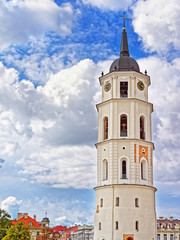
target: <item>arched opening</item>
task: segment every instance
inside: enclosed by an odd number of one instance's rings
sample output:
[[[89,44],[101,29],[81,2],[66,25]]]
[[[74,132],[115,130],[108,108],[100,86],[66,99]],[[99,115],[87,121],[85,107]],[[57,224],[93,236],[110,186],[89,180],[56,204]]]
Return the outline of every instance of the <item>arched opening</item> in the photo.
[[[101,230],[101,222],[99,222],[99,230]]]
[[[120,136],[122,137],[126,137],[127,135],[127,116],[125,115],[121,115],[120,120]]]
[[[116,206],[119,206],[119,197],[116,197]]]
[[[100,202],[100,207],[103,207],[103,199],[101,199]]]
[[[141,163],[141,179],[147,180],[145,179],[147,179],[146,168],[146,164],[147,166],[146,160],[142,160]]]
[[[103,161],[103,180],[107,180],[108,178],[108,162],[105,158]]]
[[[139,203],[138,198],[135,198],[135,207],[139,207]]]
[[[122,178],[125,179],[127,178],[127,171],[126,160],[123,160],[122,163]]]
[[[144,118],[142,115],[140,118],[140,139],[145,140],[145,133],[144,122]]]
[[[114,229],[118,230],[118,221],[116,221],[116,228]]]
[[[139,231],[139,223],[140,222],[136,221],[135,226],[136,231]]]
[[[104,117],[104,140],[108,139],[108,117]]]

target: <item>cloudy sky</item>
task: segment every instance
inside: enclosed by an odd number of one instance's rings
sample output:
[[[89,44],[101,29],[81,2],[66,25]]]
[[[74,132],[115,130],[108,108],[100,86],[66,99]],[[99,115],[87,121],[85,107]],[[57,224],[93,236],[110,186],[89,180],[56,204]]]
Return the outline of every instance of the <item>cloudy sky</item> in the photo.
[[[14,219],[18,212],[28,212],[30,216],[37,215],[37,219],[41,222],[46,210],[53,225],[64,224],[69,226],[76,223],[92,224],[95,205],[95,196],[93,188],[96,184],[96,150],[94,145],[97,141],[97,113],[94,105],[101,101],[101,91],[98,79],[102,71],[107,73],[111,63],[119,55],[122,26],[121,16],[125,10],[128,18],[127,29],[130,53],[138,62],[142,73],[146,68],[151,78],[151,86],[149,90],[149,101],[154,104],[154,112],[152,117],[153,131],[153,140],[155,144],[154,159],[154,184],[158,189],[156,196],[157,216],[168,216],[180,217],[180,98],[180,9],[179,0],[50,0],[0,0],[0,207],[9,212]]]

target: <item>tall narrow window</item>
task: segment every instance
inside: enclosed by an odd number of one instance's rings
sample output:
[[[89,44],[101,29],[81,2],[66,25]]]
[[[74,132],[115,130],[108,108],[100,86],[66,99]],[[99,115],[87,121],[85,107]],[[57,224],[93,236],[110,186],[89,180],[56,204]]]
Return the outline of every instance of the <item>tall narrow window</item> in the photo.
[[[135,207],[139,207],[138,198],[135,198]]]
[[[104,117],[104,140],[107,139],[108,139],[108,117]]]
[[[125,98],[128,97],[128,82],[120,82],[120,96],[121,98]]]
[[[144,179],[144,169],[143,162],[141,162],[141,179]]]
[[[105,158],[103,161],[103,180],[107,180],[108,178],[108,162]]]
[[[144,123],[144,118],[142,115],[140,118],[140,139],[145,140],[145,136]]]
[[[160,240],[160,234],[157,234],[157,240]]]
[[[174,239],[174,235],[172,234],[170,234],[170,240],[173,240]]]
[[[124,159],[122,162],[122,177],[124,180],[127,176],[126,171],[126,161]]]
[[[164,240],[167,240],[167,234],[164,234]]]
[[[139,223],[140,222],[136,221],[135,226],[136,231],[139,231]]]
[[[115,229],[118,230],[118,221],[116,221],[116,225],[115,223],[116,226]]]
[[[100,207],[103,207],[103,199],[101,199],[100,202]]]
[[[119,206],[119,197],[116,197],[116,206]]]
[[[99,222],[99,230],[101,230],[101,222]]]
[[[146,180],[146,162],[147,161],[143,160],[141,162],[141,179],[142,179]]]
[[[127,116],[125,115],[121,115],[120,120],[120,135],[121,137],[126,136],[127,136]]]

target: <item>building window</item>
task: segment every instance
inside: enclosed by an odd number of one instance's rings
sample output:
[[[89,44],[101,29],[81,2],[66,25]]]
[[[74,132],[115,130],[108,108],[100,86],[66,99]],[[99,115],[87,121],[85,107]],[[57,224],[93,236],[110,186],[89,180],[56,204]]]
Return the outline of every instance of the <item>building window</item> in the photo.
[[[139,203],[138,198],[135,198],[135,207],[139,207]]]
[[[32,222],[29,222],[29,225],[32,226]]]
[[[164,234],[164,240],[167,240],[167,234]]]
[[[118,221],[116,221],[115,228],[117,231],[118,229]]]
[[[122,137],[126,137],[127,135],[127,116],[125,115],[121,115],[120,120],[120,136]]]
[[[103,207],[103,199],[101,199],[100,202],[100,207]]]
[[[139,231],[139,222],[137,220],[135,223],[135,227],[136,231]]]
[[[145,136],[144,123],[144,118],[142,115],[140,118],[140,139],[145,140]]]
[[[101,222],[99,222],[99,230],[101,230]]]
[[[116,206],[119,206],[119,197],[116,197]]]
[[[170,234],[170,240],[173,240],[174,239],[174,235],[172,234]]]
[[[122,163],[122,178],[125,179],[126,179],[127,175],[126,170],[126,160],[123,160]]]
[[[157,234],[157,240],[160,240],[160,234]]]
[[[103,161],[103,180],[107,180],[108,178],[108,162],[105,158]]]
[[[123,98],[127,98],[128,96],[128,82],[120,82],[120,97]]]
[[[142,179],[146,180],[146,162],[147,161],[143,160],[141,162],[141,179]]]
[[[108,139],[108,117],[104,117],[104,140]]]

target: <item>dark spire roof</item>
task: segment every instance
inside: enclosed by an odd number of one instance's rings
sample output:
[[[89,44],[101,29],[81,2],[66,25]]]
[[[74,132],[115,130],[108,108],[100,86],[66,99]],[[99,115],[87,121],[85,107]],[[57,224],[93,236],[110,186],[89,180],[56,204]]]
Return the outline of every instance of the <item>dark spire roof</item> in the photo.
[[[127,34],[125,30],[126,30],[125,26],[124,25],[123,29],[121,41],[121,46],[120,57],[113,62],[110,68],[109,72],[116,71],[135,71],[140,72],[139,66],[137,62],[132,58],[130,56],[128,47],[128,43]]]
[[[130,56],[129,53],[128,45],[127,34],[124,29],[122,33],[121,44],[121,49],[120,56]]]

